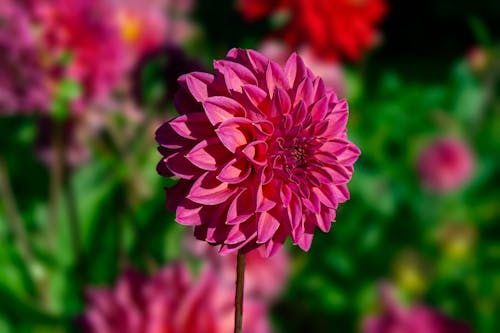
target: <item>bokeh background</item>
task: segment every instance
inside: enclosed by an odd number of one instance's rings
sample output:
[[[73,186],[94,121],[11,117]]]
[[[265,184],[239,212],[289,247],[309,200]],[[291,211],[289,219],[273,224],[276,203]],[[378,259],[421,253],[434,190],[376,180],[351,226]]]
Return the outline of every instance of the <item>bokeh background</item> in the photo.
[[[160,157],[154,137],[156,127],[176,115],[173,100],[178,75],[197,70],[211,71],[212,60],[222,58],[233,47],[258,49],[278,62],[297,50],[316,74],[323,76],[350,103],[349,137],[362,151],[349,187],[352,198],[338,209],[337,221],[328,235],[318,231],[308,254],[288,243],[279,264],[256,260],[259,268],[250,280],[267,288],[263,315],[274,332],[385,332],[366,330],[366,318],[388,311],[380,297],[381,285],[390,285],[403,309],[422,306],[467,325],[471,332],[500,333],[500,2],[491,0],[387,1],[363,0],[300,1],[126,0],[2,0],[0,7],[0,332],[76,332],[82,328],[82,313],[110,311],[114,306],[97,306],[89,295],[90,290],[113,290],[129,269],[148,278],[181,261],[197,280],[206,265],[223,267],[210,251],[193,242],[189,229],[175,223],[173,213],[166,211],[164,189],[175,181],[161,178],[154,169]],[[91,332],[146,332],[131,326]],[[121,320],[131,315],[118,290]],[[315,16],[303,14],[307,5],[325,9]],[[338,37],[321,44],[322,33]],[[192,328],[174,333],[206,333]],[[338,20],[340,26],[318,24]],[[257,327],[252,333],[267,332]],[[221,328],[212,332],[232,332]],[[457,332],[451,329],[434,332]]]

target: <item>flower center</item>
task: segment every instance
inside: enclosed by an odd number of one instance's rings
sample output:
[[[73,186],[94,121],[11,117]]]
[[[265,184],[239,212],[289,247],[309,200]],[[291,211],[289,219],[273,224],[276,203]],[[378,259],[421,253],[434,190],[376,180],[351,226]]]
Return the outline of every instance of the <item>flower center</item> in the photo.
[[[307,168],[309,158],[311,154],[310,151],[310,142],[304,138],[295,138],[291,139],[280,137],[276,139],[274,147],[270,156],[271,158],[273,169],[279,171],[284,172],[286,177],[289,177],[295,173],[299,169],[303,169]]]

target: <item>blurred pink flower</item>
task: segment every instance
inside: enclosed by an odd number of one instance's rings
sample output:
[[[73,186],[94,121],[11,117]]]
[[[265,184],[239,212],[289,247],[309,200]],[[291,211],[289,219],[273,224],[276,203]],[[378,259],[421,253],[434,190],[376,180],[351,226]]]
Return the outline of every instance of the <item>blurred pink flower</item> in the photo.
[[[83,96],[74,103],[73,108],[80,112],[88,101],[100,101],[107,97],[122,78],[126,70],[126,50],[118,28],[111,18],[114,14],[114,8],[110,0],[40,0],[34,5],[37,18],[38,18],[45,52],[43,56],[47,57],[52,74],[56,76],[56,80],[60,78],[75,80],[83,89]]]
[[[45,111],[49,103],[49,92],[45,85],[45,74],[40,61],[37,44],[32,26],[32,19],[28,11],[19,0],[1,0],[0,5],[0,114],[27,113],[34,111]]]
[[[189,20],[188,15],[192,7],[192,2],[187,0],[115,0],[116,6],[115,19],[121,33],[123,39],[129,48],[129,54],[133,63],[134,63],[143,56],[167,43],[175,45],[180,44],[188,38],[193,30],[192,24]]]
[[[244,18],[250,21],[273,15],[279,15],[288,16],[288,19],[278,33],[292,48],[301,48],[304,44],[310,46],[315,55],[324,59],[337,60],[345,58],[356,61],[360,59],[364,51],[373,47],[377,39],[376,27],[385,15],[387,8],[386,0],[254,0],[238,0],[238,6]]]
[[[424,149],[420,155],[418,163],[418,168],[423,185],[427,188],[432,191],[443,193],[452,191],[460,187],[470,180],[475,167],[475,159],[468,145],[462,140],[455,138],[441,138],[432,142]]]
[[[268,301],[272,301],[282,292],[287,282],[290,270],[290,260],[288,251],[280,251],[270,258],[266,258],[259,250],[249,252],[246,256],[245,283],[245,295]],[[220,256],[214,247],[206,243],[195,241],[192,237],[186,238],[186,247],[189,252],[198,257],[202,258],[210,263],[216,273],[221,276],[222,280],[227,284],[228,288],[234,287],[235,283],[235,270],[237,258],[236,254],[232,254],[225,256]]]
[[[156,132],[156,138],[163,158],[158,165],[158,172],[165,177],[177,176],[182,179],[173,188],[167,189],[168,198],[167,205],[170,209],[176,209],[176,221],[182,224],[195,226],[195,237],[213,244],[220,244],[222,255],[240,250],[245,253],[262,246],[267,257],[273,255],[289,237],[305,251],[310,248],[316,227],[327,233],[335,217],[337,205],[350,197],[346,185],[351,178],[354,163],[360,152],[356,146],[348,141],[346,131],[348,112],[347,102],[341,99],[305,66],[301,58],[295,54],[290,57],[284,69],[258,52],[252,50],[232,49],[225,59],[214,62],[215,74],[196,72],[182,76],[179,80],[181,88],[176,97],[176,106],[180,116],[163,124]]]
[[[323,60],[314,55],[312,51],[309,47],[303,47],[297,52],[302,58],[306,66],[310,68],[313,74],[322,78],[326,86],[333,88],[333,91],[340,97],[346,97],[346,84],[342,67],[338,62],[330,60]],[[261,45],[260,52],[284,67],[288,58],[293,51],[283,43],[276,40],[268,40]]]
[[[165,268],[153,277],[148,279],[133,271],[129,270],[120,277],[114,289],[92,289],[87,293],[88,303],[87,307],[79,322],[85,333],[158,333],[162,332],[175,333],[232,333],[234,322],[234,293],[231,288],[225,288],[209,268],[204,270],[198,281],[193,281],[186,267],[181,264],[173,264]],[[269,333],[270,329],[267,320],[267,310],[264,304],[248,297],[245,301],[244,333]]]
[[[391,287],[384,284],[381,288],[381,301],[383,308],[383,312],[379,315],[366,318],[363,323],[363,333],[444,333],[470,333],[471,329],[466,324],[454,320],[441,313],[430,308],[422,305],[406,308],[399,304],[394,295]]]

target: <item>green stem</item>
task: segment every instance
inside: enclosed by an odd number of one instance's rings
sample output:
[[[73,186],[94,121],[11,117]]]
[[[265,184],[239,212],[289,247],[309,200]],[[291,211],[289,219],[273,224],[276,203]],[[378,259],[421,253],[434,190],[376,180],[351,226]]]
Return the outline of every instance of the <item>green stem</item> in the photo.
[[[52,161],[49,161],[50,165],[49,204],[48,239],[50,247],[55,251],[56,245],[56,238],[59,227],[59,202],[61,189],[64,175],[63,162],[64,147],[63,136],[63,125],[54,119],[54,125],[52,139],[52,143],[54,151],[54,155]]]
[[[8,224],[12,232],[19,251],[27,264],[33,260],[33,252],[28,240],[27,233],[24,227],[24,224],[18,210],[15,198],[9,180],[6,161],[4,160],[3,156],[0,156],[0,195],[3,199]]]
[[[237,271],[236,286],[235,305],[235,324],[234,333],[241,333],[243,324],[243,307],[244,285],[245,262],[246,260],[245,255],[239,251],[237,257],[237,265],[236,269]]]

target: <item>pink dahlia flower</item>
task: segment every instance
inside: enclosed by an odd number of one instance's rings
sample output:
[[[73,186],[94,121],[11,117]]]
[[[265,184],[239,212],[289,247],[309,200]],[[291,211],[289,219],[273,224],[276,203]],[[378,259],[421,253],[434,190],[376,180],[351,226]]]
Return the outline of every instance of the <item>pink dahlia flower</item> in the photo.
[[[45,55],[49,60],[50,66],[56,81],[60,78],[69,78],[79,83],[83,89],[83,96],[73,106],[78,111],[88,102],[102,100],[106,98],[122,78],[126,70],[125,44],[121,38],[120,31],[112,19],[115,9],[110,0],[39,0],[34,6],[40,25]],[[68,57],[66,61],[61,60]]]
[[[128,271],[123,274],[113,289],[91,289],[87,295],[88,301],[87,307],[79,322],[85,333],[158,333],[162,332],[175,333],[233,333],[234,292],[221,284],[209,269],[205,270],[198,281],[192,280],[187,269],[180,264],[174,264],[166,267],[152,278],[148,279],[133,271]],[[266,318],[267,312],[265,305],[252,299],[245,299],[244,333],[269,333],[270,329]]]
[[[393,294],[393,290],[388,286],[382,286],[381,298],[383,311],[380,315],[366,318],[363,324],[363,333],[387,333],[391,332],[404,333],[471,333],[470,327],[462,322],[456,321],[437,311],[425,306],[420,305],[409,308],[404,307],[398,303]]]
[[[287,282],[290,271],[290,260],[288,251],[278,251],[275,255],[270,258],[266,258],[258,251],[251,251],[246,256],[245,281],[245,295],[268,301],[276,299],[283,290]],[[220,256],[214,248],[206,243],[197,241],[190,237],[186,240],[186,249],[196,256],[200,257],[207,261],[217,274],[221,276],[222,280],[229,288],[233,288],[235,283],[235,278],[234,269],[236,265],[237,258],[236,254],[232,254],[225,256]]]
[[[327,233],[335,217],[338,204],[350,198],[347,186],[353,171],[353,165],[361,151],[348,141],[346,131],[348,112],[347,102],[341,99],[305,66],[301,58],[295,54],[291,55],[284,69],[258,52],[252,50],[232,49],[225,59],[214,62],[215,74],[196,72],[182,76],[179,80],[181,87],[176,97],[176,108],[181,115],[163,124],[155,134],[163,157],[158,166],[159,173],[165,177],[176,176],[181,179],[174,188],[167,189],[167,207],[176,210],[176,221],[182,224],[195,226],[195,236],[212,244],[219,244],[221,253],[226,254],[239,250],[246,252],[262,246],[266,256],[271,256],[282,246],[288,236],[305,251],[310,248],[316,226]]]
[[[44,74],[33,29],[33,22],[27,9],[17,0],[1,0],[0,5],[0,114],[23,113],[46,110],[49,103],[49,93],[46,87]]]
[[[469,181],[474,170],[475,160],[471,151],[466,143],[459,139],[451,138],[440,138],[431,143],[424,149],[419,158],[418,164],[418,168],[423,185],[427,188],[432,191],[443,193],[452,191],[457,189]]]

